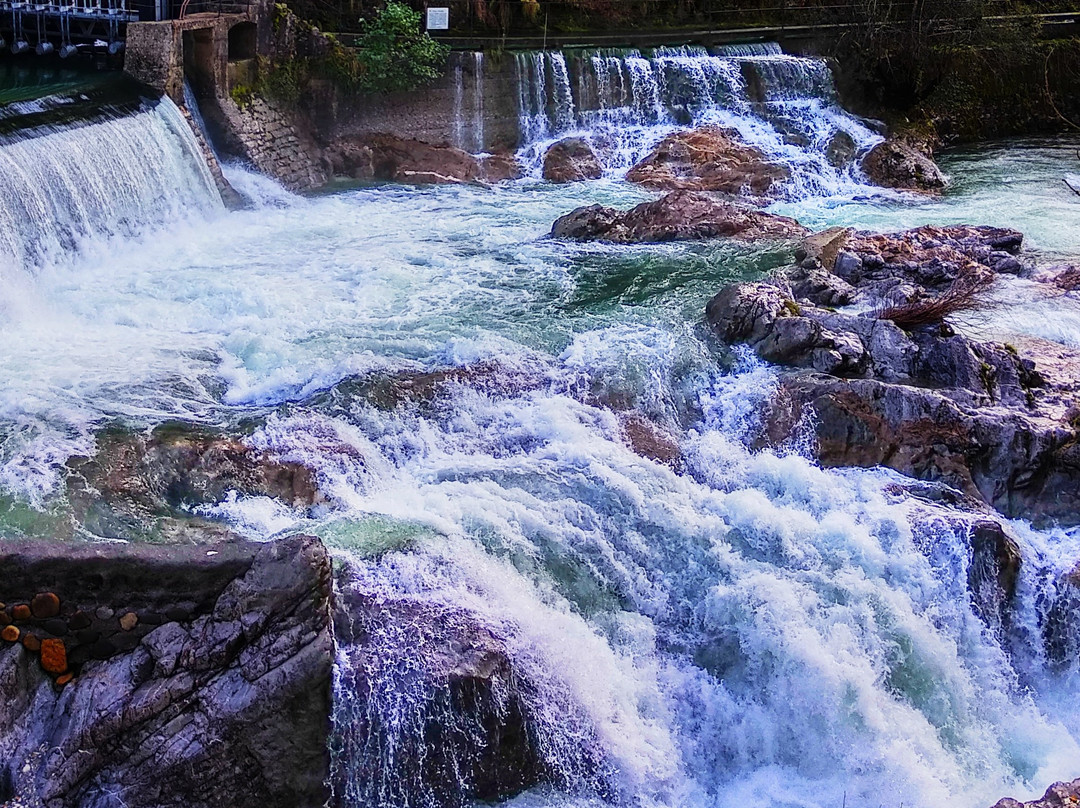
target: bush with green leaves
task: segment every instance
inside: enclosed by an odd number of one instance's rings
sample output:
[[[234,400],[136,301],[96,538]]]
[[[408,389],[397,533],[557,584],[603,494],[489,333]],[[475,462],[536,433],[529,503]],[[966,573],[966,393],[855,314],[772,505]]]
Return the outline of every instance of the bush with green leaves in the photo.
[[[356,44],[357,79],[358,89],[370,92],[387,92],[411,90],[441,77],[450,49],[431,38],[421,27],[421,14],[402,3],[391,0],[370,20],[362,22],[362,32]]]

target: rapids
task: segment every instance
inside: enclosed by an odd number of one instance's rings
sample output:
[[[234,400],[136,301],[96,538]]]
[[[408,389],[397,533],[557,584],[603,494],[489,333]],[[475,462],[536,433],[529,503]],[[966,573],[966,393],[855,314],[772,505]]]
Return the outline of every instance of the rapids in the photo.
[[[529,179],[492,188],[358,187],[300,199],[238,166],[225,167],[230,180],[256,205],[227,213],[216,203],[174,106],[164,100],[131,113],[0,144],[0,216],[14,223],[30,197],[59,214],[41,223],[41,250],[5,226],[0,271],[0,534],[45,533],[64,508],[63,461],[93,447],[95,430],[114,422],[146,428],[173,418],[231,427],[256,423],[247,441],[314,468],[329,502],[302,513],[267,499],[234,497],[201,510],[255,539],[301,530],[317,534],[354,567],[349,585],[375,597],[412,598],[465,610],[503,639],[518,676],[530,682],[537,748],[559,777],[511,801],[514,806],[727,806],[981,808],[1002,796],[1040,793],[1050,781],[1080,776],[1080,641],[1073,631],[1063,659],[1049,659],[1043,636],[1059,576],[1080,561],[1080,534],[1013,523],[1025,558],[1015,616],[1008,630],[981,615],[967,585],[971,557],[962,518],[895,494],[896,475],[876,470],[824,471],[806,459],[797,444],[777,453],[747,448],[759,405],[775,386],[775,371],[745,355],[721,350],[701,325],[702,306],[721,285],[787,263],[787,251],[710,243],[621,247],[565,244],[544,238],[554,218],[583,203],[627,206],[652,197],[613,175],[591,184],[559,187]],[[960,221],[1009,225],[1028,233],[1033,255],[1045,263],[1080,257],[1080,208],[1057,178],[1071,143],[1005,143],[944,159],[955,185],[941,200],[868,192],[853,176],[775,205],[810,224],[889,228]],[[407,685],[411,648],[386,635],[387,663],[373,673],[386,781],[369,782],[371,745],[350,731],[361,709],[348,686],[349,648],[342,648],[335,702],[335,765],[350,806],[431,805],[431,796],[399,776],[392,753],[433,694]],[[360,373],[494,366],[494,377],[452,386],[447,398],[385,410],[354,392],[348,380]],[[987,329],[1049,336],[1080,345],[1076,305],[1055,297],[1049,322],[1029,282],[1016,282],[1031,303],[997,314]],[[685,461],[678,471],[626,448],[619,417],[599,401],[634,406],[679,440]],[[90,144],[109,156],[133,150],[154,162],[109,197],[83,191],[113,162],[72,157]],[[539,139],[583,124],[558,116],[536,124]],[[48,182],[11,184],[32,157]],[[72,192],[64,206],[42,191],[65,181]]]

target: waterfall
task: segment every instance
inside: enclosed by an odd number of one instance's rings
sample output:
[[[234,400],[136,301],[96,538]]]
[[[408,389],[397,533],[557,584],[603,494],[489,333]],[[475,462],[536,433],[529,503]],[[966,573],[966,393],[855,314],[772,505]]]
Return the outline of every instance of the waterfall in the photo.
[[[667,135],[683,127],[713,124],[736,128],[744,141],[758,147],[771,159],[786,165],[792,174],[784,192],[791,198],[849,192],[861,186],[861,174],[852,166],[834,166],[830,160],[830,146],[838,136],[850,140],[856,153],[866,152],[881,138],[839,106],[830,69],[823,60],[785,55],[775,43],[726,46],[711,51],[702,47],[658,48],[646,53],[638,51],[533,52],[517,54],[520,148],[519,157],[533,176],[539,176],[544,153],[553,142],[569,135],[591,139],[609,175],[621,176]]]
[[[24,269],[48,265],[85,249],[94,241],[115,236],[130,236],[151,227],[220,210],[221,202],[196,140],[180,111],[167,97],[157,100],[137,99],[124,108],[101,108],[93,119],[42,123],[38,112],[52,103],[47,99],[35,101],[33,112],[21,116],[30,126],[19,128],[20,116],[8,109],[0,144],[0,263]]]

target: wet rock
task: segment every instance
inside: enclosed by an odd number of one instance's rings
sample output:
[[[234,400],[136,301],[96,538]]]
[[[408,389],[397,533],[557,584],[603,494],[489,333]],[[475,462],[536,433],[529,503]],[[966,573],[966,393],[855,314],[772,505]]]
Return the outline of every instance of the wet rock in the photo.
[[[242,495],[274,497],[293,507],[307,507],[322,501],[313,472],[298,463],[280,461],[268,454],[251,448],[236,438],[182,423],[160,427],[148,436],[120,430],[99,433],[97,453],[92,457],[74,457],[68,461],[67,489],[77,519],[100,535],[117,536],[138,535],[152,517],[189,515],[191,506],[219,502],[231,491]]]
[[[1080,778],[1069,783],[1063,782],[1056,783],[1048,788],[1042,798],[1025,803],[1020,802],[1011,798],[1005,798],[996,803],[992,808],[1073,808],[1080,803]]]
[[[724,341],[749,344],[763,359],[805,372],[785,374],[780,393],[765,420],[765,443],[775,445],[791,440],[804,423],[812,425],[819,461],[828,466],[887,466],[915,478],[946,483],[1009,515],[1074,523],[1078,518],[1080,467],[1075,399],[1080,389],[1080,356],[1063,347],[1031,342],[1021,347],[971,340],[939,321],[905,331],[872,311],[898,294],[916,301],[933,295],[961,273],[979,273],[992,280],[994,270],[985,263],[995,251],[1013,256],[1023,237],[1009,230],[960,226],[953,228],[921,228],[896,235],[851,234],[833,261],[849,281],[827,272],[805,246],[795,255],[802,261],[770,281],[736,284],[721,290],[706,307],[706,319]],[[858,297],[872,309],[858,316],[829,309]]]
[[[543,165],[543,178],[552,182],[563,183],[601,178],[603,172],[599,159],[591,144],[585,138],[575,137],[561,140],[550,147],[545,155]]]
[[[636,243],[719,238],[728,238],[747,242],[798,238],[806,234],[806,230],[793,219],[763,212],[720,200],[708,194],[689,191],[675,191],[653,202],[642,203],[629,211],[623,212],[600,206],[580,208],[556,220],[551,233],[552,237],[582,240],[599,240],[617,243]]]
[[[0,552],[6,571],[3,586],[19,592],[38,587],[43,576],[65,603],[117,602],[161,604],[164,599],[189,600],[197,617],[186,623],[165,623],[139,640],[134,631],[120,634],[136,645],[83,648],[79,678],[67,678],[62,669],[74,663],[75,653],[62,658],[63,641],[43,639],[41,659],[47,670],[60,673],[56,688],[45,670],[25,664],[23,647],[0,648],[0,745],[12,776],[9,791],[29,804],[85,807],[120,804],[133,808],[278,808],[326,804],[332,644],[330,628],[330,561],[321,543],[309,537],[293,537],[262,545],[218,545],[208,557],[206,547],[158,547],[127,545],[59,545],[25,542],[5,543]]]
[[[858,149],[853,139],[846,131],[838,130],[831,139],[826,149],[826,158],[833,167],[839,169],[845,168],[853,163]]]
[[[1022,561],[1018,542],[999,522],[991,520],[981,520],[972,525],[970,531],[972,551],[972,560],[969,568],[968,583],[976,609],[982,618],[990,625],[1007,626],[1012,612],[1011,605],[1014,599]]]
[[[643,160],[633,167],[627,175],[628,180],[656,190],[714,191],[737,195],[765,196],[789,175],[786,167],[768,161],[759,149],[741,142],[737,131],[716,125],[670,134]]]
[[[436,145],[386,134],[375,134],[362,137],[341,138],[326,149],[327,159],[336,175],[357,178],[411,184],[449,184],[473,182],[482,177],[483,172],[478,158],[460,149],[446,145]]]
[[[354,402],[359,400],[383,410],[390,410],[410,403],[426,408],[434,406],[455,390],[464,387],[499,396],[512,396],[544,387],[549,381],[542,369],[509,365],[495,361],[485,360],[466,365],[432,370],[406,370],[390,373],[377,373],[349,378],[328,391],[312,398],[311,405],[333,412],[347,412]]]
[[[681,460],[681,450],[677,440],[639,412],[633,411],[620,414],[620,421],[627,445],[638,455],[675,468],[679,467]]]
[[[930,157],[901,140],[886,140],[874,147],[866,154],[861,163],[862,170],[874,184],[884,187],[920,191],[935,192],[944,189],[947,184],[947,179]]]
[[[1035,279],[1039,281],[1052,284],[1063,291],[1080,291],[1080,266],[1072,265],[1067,265],[1063,267],[1059,266],[1050,268]]]
[[[523,176],[523,168],[512,152],[497,152],[480,158],[480,180],[491,183],[518,179]]]
[[[507,798],[543,782],[557,782],[557,777],[531,739],[535,730],[526,682],[517,675],[503,639],[464,610],[410,598],[386,598],[340,584],[335,620],[336,637],[346,650],[347,667],[339,672],[347,698],[341,704],[335,742],[356,753],[344,755],[345,764],[335,770],[335,793],[350,792],[359,805],[384,801],[456,807]],[[403,675],[410,683],[407,696],[396,703],[394,725],[378,724],[379,695],[389,687],[400,690]],[[397,765],[392,769],[355,771],[347,765],[382,749],[393,750]]]
[[[942,481],[981,499],[1008,516],[1024,516],[1043,523],[1051,519],[1074,524],[1080,511],[1080,455],[1074,427],[1012,408],[968,406],[946,391],[869,379],[842,379],[812,371],[787,375],[783,382],[786,399],[797,403],[797,413],[812,412],[817,459],[825,466],[885,466],[919,479]]]

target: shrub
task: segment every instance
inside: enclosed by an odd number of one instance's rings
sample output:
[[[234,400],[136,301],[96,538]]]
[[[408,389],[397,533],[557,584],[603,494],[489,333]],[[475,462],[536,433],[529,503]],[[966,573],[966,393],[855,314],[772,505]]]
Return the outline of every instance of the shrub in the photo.
[[[362,23],[362,32],[357,42],[356,65],[335,65],[355,78],[358,89],[373,92],[386,92],[411,90],[440,77],[450,49],[433,39],[421,29],[421,14],[404,4],[392,0],[370,20]]]

